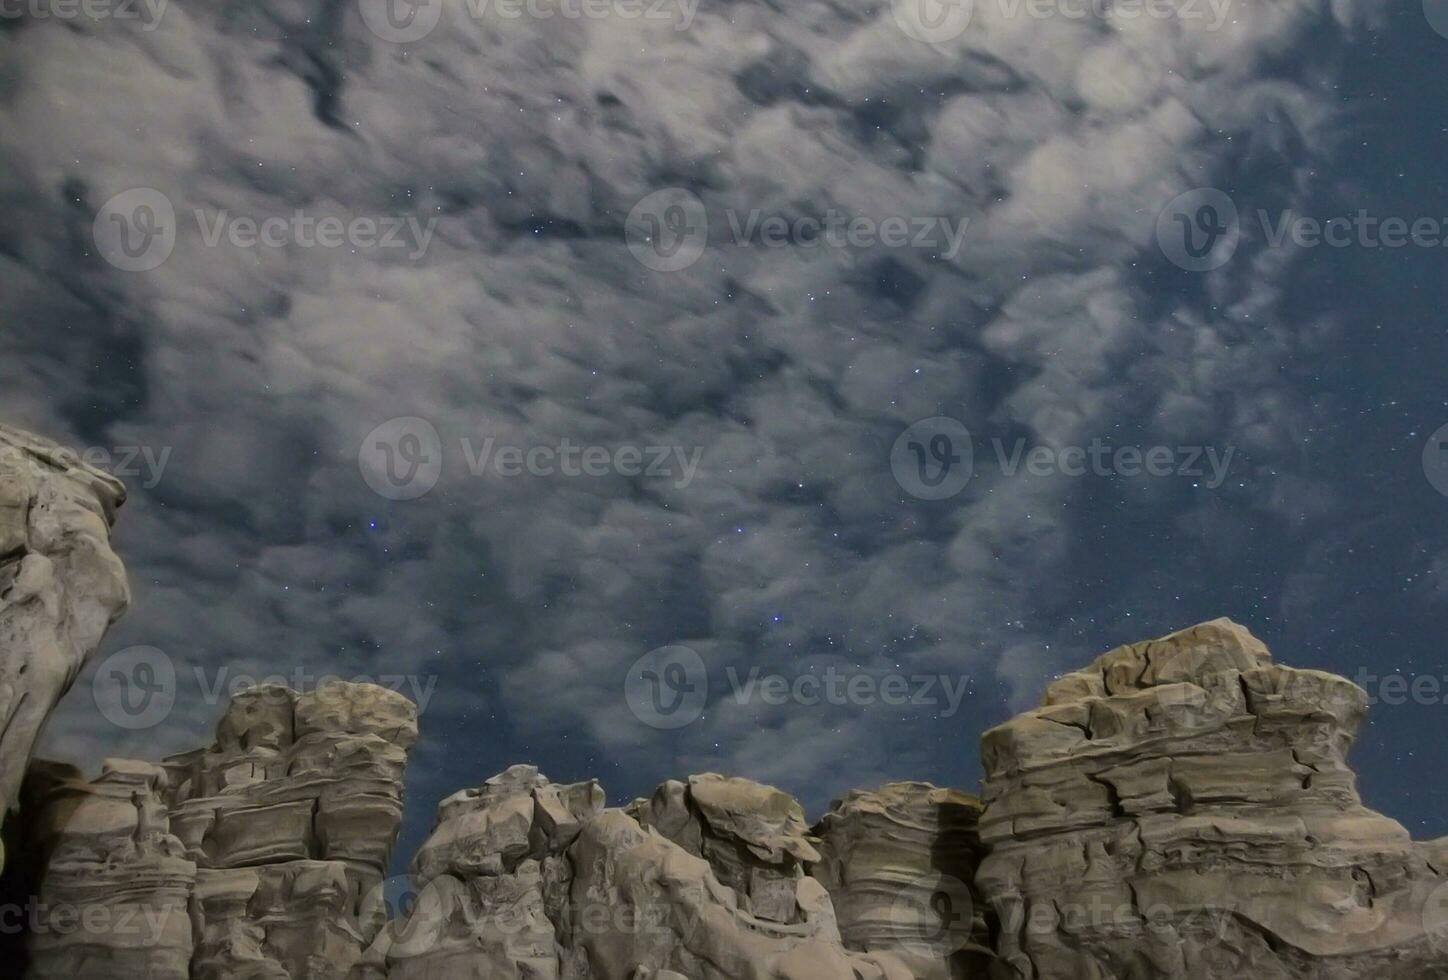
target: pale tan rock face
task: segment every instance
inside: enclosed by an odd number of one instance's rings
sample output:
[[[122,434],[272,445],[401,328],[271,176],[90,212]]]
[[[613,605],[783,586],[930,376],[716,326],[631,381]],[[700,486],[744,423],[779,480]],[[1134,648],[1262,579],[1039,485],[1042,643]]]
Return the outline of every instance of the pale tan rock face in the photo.
[[[814,828],[822,858],[811,870],[831,894],[845,947],[855,951],[893,953],[921,980],[945,980],[965,976],[986,976],[992,959],[989,909],[974,891],[973,883],[980,856],[977,823],[983,806],[975,796],[921,782],[896,782],[872,791],[855,790],[836,802]]]
[[[819,858],[797,801],[768,786],[712,774],[664,783],[651,801],[639,800],[625,810],[604,808],[603,790],[594,782],[555,786],[532,767],[516,766],[476,789],[457,794],[441,803],[436,828],[413,861],[418,890],[410,912],[385,928],[354,974],[354,980],[757,980],[909,980],[911,973],[892,956],[854,953],[843,947],[827,890],[804,873],[805,863]]]
[[[1448,954],[1434,906],[1448,900],[1439,845],[1413,843],[1399,824],[1361,806],[1345,756],[1366,707],[1365,692],[1338,676],[1276,665],[1263,645],[1235,622],[1217,620],[1155,640],[1118,648],[1050,685],[1042,705],[982,736],[986,807],[978,826],[988,852],[977,877],[978,887],[1000,916],[999,956],[1023,977],[1214,980],[1228,977],[1404,980],[1448,976]]]
[[[40,728],[109,627],[128,605],[129,594],[124,567],[110,547],[110,531],[117,508],[125,501],[125,488],[113,477],[87,465],[53,442],[0,425],[0,817],[13,808]]]
[[[112,759],[100,779],[87,784],[74,772],[39,763],[29,782],[26,823],[33,848],[41,854],[38,896],[43,905],[76,909],[80,928],[34,931],[30,937],[31,977],[106,980],[127,976],[180,980],[345,980],[383,923],[372,904],[401,821],[401,789],[407,750],[416,739],[416,707],[404,697],[372,684],[334,684],[306,694],[267,686],[237,695],[221,718],[214,745],[155,765]],[[147,926],[144,932],[120,930],[113,924],[122,920]]]

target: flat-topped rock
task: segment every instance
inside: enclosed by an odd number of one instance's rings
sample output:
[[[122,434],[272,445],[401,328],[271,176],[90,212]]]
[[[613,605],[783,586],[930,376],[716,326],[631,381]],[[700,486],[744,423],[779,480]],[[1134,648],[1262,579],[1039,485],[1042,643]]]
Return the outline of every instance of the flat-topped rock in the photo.
[[[985,806],[978,825],[987,853],[976,884],[1000,919],[999,956],[1023,977],[1237,978],[1242,977],[1402,980],[1448,975],[1448,964],[1428,910],[1434,900],[1448,900],[1439,847],[1414,844],[1400,824],[1361,805],[1346,755],[1366,707],[1366,694],[1340,676],[1275,664],[1264,645],[1238,624],[1218,619],[1156,640],[1120,647],[1050,684],[1041,705],[984,734]]]

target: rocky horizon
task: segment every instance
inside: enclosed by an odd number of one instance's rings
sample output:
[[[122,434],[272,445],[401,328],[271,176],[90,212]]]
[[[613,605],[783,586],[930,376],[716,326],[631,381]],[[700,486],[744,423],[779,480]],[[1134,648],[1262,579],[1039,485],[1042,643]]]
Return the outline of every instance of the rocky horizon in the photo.
[[[531,765],[518,765],[444,799],[405,880],[386,875],[403,816],[402,784],[409,751],[419,738],[415,703],[378,685],[337,681],[306,692],[260,685],[230,699],[207,746],[156,761],[108,759],[93,780],[69,764],[29,759],[36,731],[128,600],[123,568],[109,548],[109,528],[125,491],[43,440],[0,429],[0,668],[4,674],[0,785],[6,791],[5,956],[34,980],[524,980],[1158,980],[1235,978],[1421,980],[1448,975],[1448,839],[1415,843],[1400,824],[1363,806],[1346,756],[1367,708],[1367,693],[1341,676],[1279,664],[1246,628],[1222,618],[1111,651],[1048,684],[1040,706],[980,735],[985,776],[979,795],[909,780],[847,793],[813,824],[789,794],[741,776],[703,773],[661,782],[651,796],[611,808],[597,780],[556,785]]]

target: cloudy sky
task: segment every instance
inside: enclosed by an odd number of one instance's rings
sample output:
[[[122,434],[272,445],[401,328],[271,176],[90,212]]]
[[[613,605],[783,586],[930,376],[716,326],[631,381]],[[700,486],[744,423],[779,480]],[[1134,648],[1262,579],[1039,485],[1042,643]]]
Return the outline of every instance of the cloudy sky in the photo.
[[[1448,833],[1448,790],[1431,764],[1448,730],[1448,485],[1445,287],[1448,11],[1436,2],[974,0],[973,4],[711,0],[94,0],[87,13],[53,0],[4,0],[0,29],[0,414],[109,461],[133,489],[116,536],[132,575],[136,603],[52,721],[42,751],[79,761],[184,750],[206,739],[228,686],[271,674],[308,687],[324,675],[383,678],[423,702],[402,855],[427,831],[438,798],[524,760],[562,781],[597,776],[619,803],[672,776],[715,768],[779,784],[817,813],[835,793],[898,777],[974,786],[978,732],[1037,700],[1045,679],[1114,646],[1225,614],[1253,628],[1283,661],[1352,675],[1383,699],[1356,754],[1368,800],[1425,837]],[[137,720],[114,681],[139,659],[164,665],[162,706]]]

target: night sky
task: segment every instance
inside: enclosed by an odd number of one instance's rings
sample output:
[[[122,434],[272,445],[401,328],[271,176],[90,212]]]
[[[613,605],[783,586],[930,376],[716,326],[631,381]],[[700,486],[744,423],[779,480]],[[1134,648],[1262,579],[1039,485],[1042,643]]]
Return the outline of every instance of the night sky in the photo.
[[[1226,19],[1156,18],[1010,17],[1006,0],[980,0],[959,35],[921,42],[888,5],[704,1],[661,18],[473,17],[450,1],[425,37],[390,39],[375,2],[195,2],[168,4],[158,19],[0,18],[0,419],[110,458],[132,489],[115,537],[136,601],[51,721],[41,752],[94,767],[107,755],[159,756],[204,742],[221,708],[208,692],[239,677],[396,676],[425,694],[399,861],[421,842],[440,798],[521,761],[562,782],[597,776],[617,805],[687,772],[727,771],[782,786],[816,814],[843,790],[909,777],[974,788],[979,733],[1038,700],[1046,680],[1111,648],[1223,615],[1249,626],[1284,663],[1348,675],[1381,699],[1353,755],[1366,800],[1424,838],[1448,834],[1448,790],[1432,761],[1448,733],[1448,446],[1448,318],[1448,134],[1446,9],[1412,3],[1231,2]],[[737,692],[752,668],[761,676],[936,679],[930,703],[778,703]],[[165,710],[141,725],[120,725],[104,662],[134,664],[142,646],[175,671]],[[1395,247],[1357,230],[1343,246],[1272,240],[1283,219],[1362,215],[1426,222],[1422,241]],[[1090,446],[1167,451],[1162,472],[1067,470]],[[647,670],[699,701],[676,727],[648,723]],[[355,233],[330,246],[306,227],[328,217],[394,228],[400,248]],[[1184,259],[1172,236],[1228,219],[1209,188],[1237,214],[1203,257]],[[799,234],[834,215],[861,223],[854,241]],[[597,474],[563,472],[557,450],[602,452]],[[498,447],[553,450],[515,474]],[[245,222],[271,219],[277,243],[249,242]],[[890,218],[912,229],[909,242],[887,241]],[[391,493],[387,465],[417,479]]]

